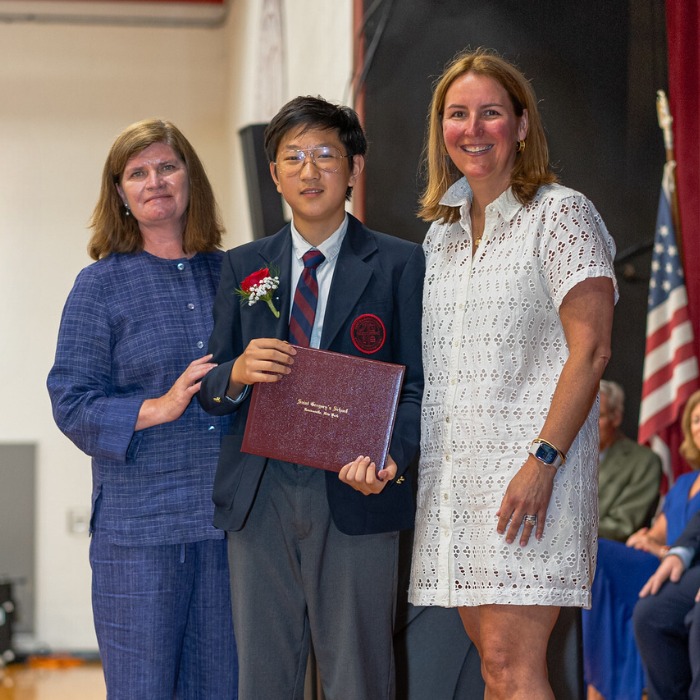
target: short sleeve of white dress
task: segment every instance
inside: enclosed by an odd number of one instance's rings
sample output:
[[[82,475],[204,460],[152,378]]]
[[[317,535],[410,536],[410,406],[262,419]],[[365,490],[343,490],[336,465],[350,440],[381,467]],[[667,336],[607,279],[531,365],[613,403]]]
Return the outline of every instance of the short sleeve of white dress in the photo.
[[[543,224],[538,232],[542,271],[547,286],[557,309],[568,291],[585,279],[602,276],[611,278],[615,287],[615,300],[617,301],[618,291],[613,269],[615,246],[599,213],[588,199],[576,191],[559,186],[542,188],[536,200]]]
[[[542,188],[530,204],[522,207],[508,190],[487,208],[485,229],[480,246],[472,258],[468,191],[461,180],[446,195],[447,204],[461,206],[461,220],[451,224],[433,224],[425,241],[426,272],[423,315],[423,357],[426,386],[422,405],[421,450],[415,535],[409,599],[416,605],[464,606],[496,603],[588,606],[597,545],[597,405],[592,410],[567,455],[567,462],[557,475],[548,511],[544,538],[522,547],[508,544],[496,531],[496,512],[510,480],[526,460],[528,443],[539,434],[568,351],[557,309],[569,290],[587,278],[605,276],[614,280],[614,244],[594,206],[581,194],[557,185]]]

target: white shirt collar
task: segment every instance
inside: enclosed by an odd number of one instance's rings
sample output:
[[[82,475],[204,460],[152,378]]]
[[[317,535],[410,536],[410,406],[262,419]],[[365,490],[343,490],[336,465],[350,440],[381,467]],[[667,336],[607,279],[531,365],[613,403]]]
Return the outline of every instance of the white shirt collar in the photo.
[[[291,223],[291,231],[293,251],[294,255],[299,261],[308,250],[314,247],[322,252],[326,260],[334,260],[338,255],[347,230],[349,218],[346,213],[341,225],[335,230],[331,236],[318,246],[312,246],[296,229],[293,220]]]
[[[440,205],[464,208],[467,212],[471,205],[472,197],[472,191],[466,179],[462,177],[453,184],[445,193],[440,201]],[[516,214],[522,205],[515,197],[510,187],[495,200],[486,207],[487,212],[492,207],[496,209],[506,221],[510,221]]]

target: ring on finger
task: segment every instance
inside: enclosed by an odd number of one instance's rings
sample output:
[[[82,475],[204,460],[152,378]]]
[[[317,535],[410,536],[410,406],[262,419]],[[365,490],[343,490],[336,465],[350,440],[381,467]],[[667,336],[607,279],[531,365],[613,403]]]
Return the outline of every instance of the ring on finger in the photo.
[[[534,525],[537,523],[537,515],[531,514],[526,514],[523,518],[523,523],[527,524]]]

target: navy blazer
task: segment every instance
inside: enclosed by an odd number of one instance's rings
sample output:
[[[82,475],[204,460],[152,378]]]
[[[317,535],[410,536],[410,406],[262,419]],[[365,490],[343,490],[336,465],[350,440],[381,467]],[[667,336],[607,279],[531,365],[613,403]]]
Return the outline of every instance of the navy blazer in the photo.
[[[408,469],[417,453],[420,440],[420,411],[423,388],[421,345],[422,290],[425,264],[422,248],[414,243],[370,230],[349,214],[348,229],[337,260],[324,318],[321,349],[406,365],[406,371],[389,452],[398,465],[397,478],[376,495],[365,496],[339,480],[336,472],[326,472],[326,492],[334,523],[343,533],[357,535],[413,528],[414,512],[412,477]],[[214,329],[209,342],[209,351],[218,365],[203,380],[199,398],[205,410],[215,415],[235,412],[231,430],[223,439],[214,485],[215,527],[231,531],[241,529],[253,504],[261,477],[269,462],[267,458],[240,452],[249,404],[248,398],[238,406],[225,398],[233,363],[253,339],[263,337],[288,338],[288,322],[292,292],[288,277],[291,267],[292,242],[289,223],[273,236],[242,245],[227,252],[223,263],[221,280],[214,307]],[[266,304],[243,305],[235,291],[249,274],[266,267],[279,271],[280,283],[274,303],[281,316],[277,320]],[[351,342],[352,323],[362,314],[372,314],[380,318],[386,329],[385,342],[375,353],[363,354]],[[371,401],[371,387],[367,387],[367,398]],[[362,454],[362,443],[358,440],[358,454]]]

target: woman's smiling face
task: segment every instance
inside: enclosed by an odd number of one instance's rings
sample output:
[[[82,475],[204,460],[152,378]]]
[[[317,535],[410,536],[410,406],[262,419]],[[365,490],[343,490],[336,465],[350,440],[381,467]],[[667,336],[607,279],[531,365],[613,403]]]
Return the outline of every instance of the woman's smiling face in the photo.
[[[690,430],[693,441],[698,449],[700,450],[700,403],[692,410],[690,418]]]
[[[442,121],[443,138],[447,152],[455,165],[466,178],[475,192],[482,188],[495,198],[508,188],[516,154],[516,143],[527,135],[527,111],[520,117],[516,116],[512,102],[506,90],[495,80],[487,76],[468,72],[455,79],[446,92]]]

